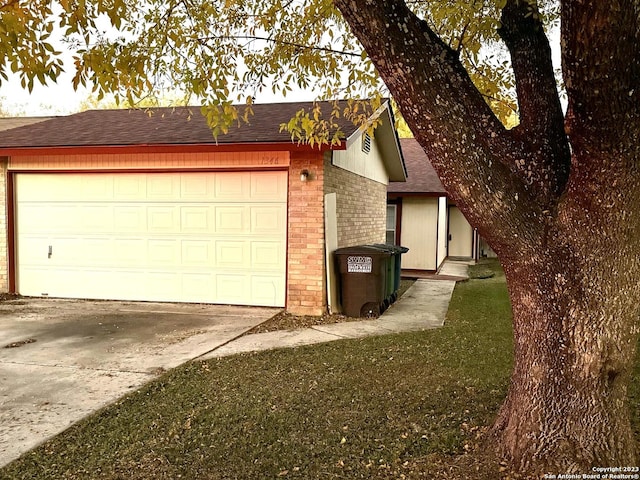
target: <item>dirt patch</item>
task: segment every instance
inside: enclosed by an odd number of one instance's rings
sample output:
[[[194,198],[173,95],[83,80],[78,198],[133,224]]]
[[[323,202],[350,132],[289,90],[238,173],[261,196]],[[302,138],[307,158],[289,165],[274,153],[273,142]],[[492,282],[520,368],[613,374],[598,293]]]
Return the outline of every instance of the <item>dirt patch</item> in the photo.
[[[0,293],[0,302],[16,300],[23,298],[20,295],[11,293]]]
[[[335,314],[331,315],[327,313],[321,316],[307,316],[293,315],[283,311],[270,319],[247,332],[247,334],[262,333],[281,330],[293,330],[312,327],[314,326],[362,320],[361,318],[354,318],[339,314]]]
[[[4,346],[3,348],[17,348],[22,346],[25,345],[36,342],[37,340],[33,338],[29,338],[24,340],[10,343]]]
[[[314,326],[331,324],[347,322],[362,321],[363,318],[350,317],[340,314],[330,314],[326,313],[321,316],[309,316],[293,315],[283,311],[265,322],[248,331],[247,334],[264,333],[282,330],[293,330],[313,327]],[[415,279],[403,279],[398,290],[398,300],[402,296],[415,281]]]

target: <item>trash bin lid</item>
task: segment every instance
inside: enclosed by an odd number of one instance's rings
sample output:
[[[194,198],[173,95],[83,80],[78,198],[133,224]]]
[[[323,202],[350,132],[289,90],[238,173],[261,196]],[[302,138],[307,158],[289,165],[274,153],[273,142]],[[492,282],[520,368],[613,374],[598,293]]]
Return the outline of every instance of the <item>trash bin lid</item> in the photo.
[[[388,251],[393,254],[403,254],[409,251],[409,248],[397,245],[385,244],[372,244],[371,246],[378,248],[384,249]]]
[[[334,253],[338,255],[365,255],[386,256],[390,256],[392,252],[375,247],[371,245],[360,245],[356,246],[346,247],[340,248],[335,250]]]

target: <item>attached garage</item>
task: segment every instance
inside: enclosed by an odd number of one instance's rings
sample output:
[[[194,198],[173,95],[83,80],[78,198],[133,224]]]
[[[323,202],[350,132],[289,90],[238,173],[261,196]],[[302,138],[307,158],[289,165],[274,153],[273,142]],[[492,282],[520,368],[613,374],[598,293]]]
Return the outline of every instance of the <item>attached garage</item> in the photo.
[[[338,145],[310,145],[292,141],[291,134],[279,128],[302,110],[309,112],[319,105],[328,117],[337,106],[342,111],[349,108],[348,102],[316,103],[253,104],[252,115],[215,139],[199,107],[158,108],[151,110],[92,110],[3,131],[0,141],[0,210],[0,270],[0,290],[27,296],[143,301],[184,302],[283,307],[292,314],[319,315],[327,310],[327,289],[333,258],[325,248],[325,195],[335,195],[334,223],[342,246],[384,241],[386,185],[390,179],[405,181],[406,175],[388,102],[370,114],[381,120],[368,149],[363,148],[363,132],[343,114],[335,120],[346,137]]]
[[[17,291],[23,295],[77,298],[220,303],[272,306],[285,306],[286,263],[287,172],[180,172],[172,173],[22,173],[15,175],[15,210],[17,269]]]

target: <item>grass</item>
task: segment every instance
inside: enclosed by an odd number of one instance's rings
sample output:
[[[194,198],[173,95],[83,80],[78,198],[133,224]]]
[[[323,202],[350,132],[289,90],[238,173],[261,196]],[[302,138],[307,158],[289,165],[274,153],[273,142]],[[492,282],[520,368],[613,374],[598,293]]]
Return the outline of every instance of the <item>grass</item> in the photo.
[[[495,261],[483,261],[474,265],[470,265],[468,269],[468,275],[470,279],[485,279],[490,278],[495,276],[494,268],[490,268],[495,265]]]
[[[166,373],[163,377],[76,425],[1,470],[0,479],[130,479],[393,478],[418,476],[429,469],[431,458],[462,454],[475,439],[477,432],[491,421],[504,395],[511,363],[511,338],[508,301],[503,281],[467,281],[456,288],[445,328],[437,330],[344,341],[286,350],[269,351],[189,364]]]
[[[512,362],[512,345],[509,303],[503,276],[496,262],[488,264],[495,274],[493,278],[459,283],[454,291],[446,324],[437,330],[335,342],[292,349],[263,352],[188,364],[169,372],[142,389],[90,417],[0,470],[1,479],[257,479],[470,478],[469,472],[451,473],[467,450],[473,450],[481,431],[490,424],[505,394]],[[500,478],[496,471],[482,478]]]

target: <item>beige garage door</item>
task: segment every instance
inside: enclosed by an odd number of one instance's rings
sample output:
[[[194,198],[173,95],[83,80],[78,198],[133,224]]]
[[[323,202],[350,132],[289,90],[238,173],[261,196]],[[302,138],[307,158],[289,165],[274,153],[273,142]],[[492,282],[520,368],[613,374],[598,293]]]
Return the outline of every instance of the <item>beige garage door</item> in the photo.
[[[181,173],[16,174],[16,207],[17,290],[21,295],[78,298],[216,303],[271,306],[285,306],[287,172]]]

